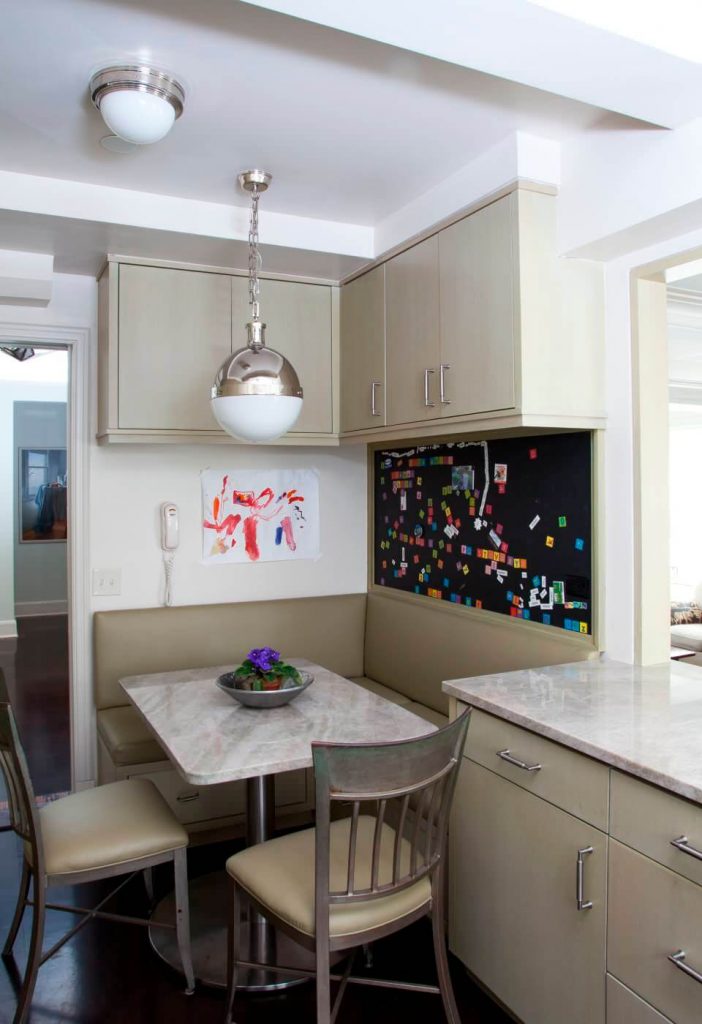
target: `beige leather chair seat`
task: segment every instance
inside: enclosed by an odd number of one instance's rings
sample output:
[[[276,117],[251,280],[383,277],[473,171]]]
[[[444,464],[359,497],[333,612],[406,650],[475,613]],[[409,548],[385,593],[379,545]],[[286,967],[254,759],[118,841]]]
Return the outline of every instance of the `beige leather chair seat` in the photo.
[[[165,752],[148,728],[142,717],[133,705],[102,709],[97,716],[97,728],[101,738],[107,749],[114,764],[120,766],[128,766],[153,763],[168,759]]]
[[[47,876],[97,870],[188,846],[188,834],[176,820],[162,796],[149,780],[130,779],[75,793],[40,809],[40,817]]]
[[[309,829],[281,837],[246,849],[228,859],[226,869],[242,888],[251,892],[272,911],[295,928],[310,936],[315,934],[315,829]],[[425,905],[431,898],[431,883],[427,877],[409,887],[386,897],[330,906],[330,936],[350,935],[388,924]],[[349,847],[350,820],[333,821],[330,827],[330,889],[346,890]],[[356,854],[355,880],[356,888],[370,886],[372,852],[375,818],[363,815],[359,819]],[[392,877],[395,831],[384,823],[379,866],[379,884],[390,882]],[[402,839],[401,873],[406,873],[409,865],[410,843]]]

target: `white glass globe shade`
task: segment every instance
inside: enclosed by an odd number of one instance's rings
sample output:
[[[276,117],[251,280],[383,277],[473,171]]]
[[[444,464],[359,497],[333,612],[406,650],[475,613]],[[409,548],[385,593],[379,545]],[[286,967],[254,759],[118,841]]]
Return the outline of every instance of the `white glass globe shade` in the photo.
[[[175,110],[171,103],[157,95],[132,89],[123,89],[107,93],[100,101],[100,112],[109,129],[116,135],[129,142],[140,145],[154,143],[163,138],[170,131],[175,119]]]
[[[302,409],[303,399],[298,397],[275,395],[240,395],[215,397],[211,401],[212,411],[220,426],[233,437],[243,441],[258,442],[271,441],[287,433],[294,426]]]

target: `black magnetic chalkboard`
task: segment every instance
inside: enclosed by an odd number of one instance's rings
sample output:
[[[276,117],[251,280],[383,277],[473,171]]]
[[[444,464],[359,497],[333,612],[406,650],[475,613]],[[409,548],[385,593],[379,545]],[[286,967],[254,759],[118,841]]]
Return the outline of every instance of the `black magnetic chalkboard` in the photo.
[[[591,535],[591,434],[582,432],[480,441],[457,441],[374,452],[374,581],[378,585],[539,622],[585,635],[592,634]]]

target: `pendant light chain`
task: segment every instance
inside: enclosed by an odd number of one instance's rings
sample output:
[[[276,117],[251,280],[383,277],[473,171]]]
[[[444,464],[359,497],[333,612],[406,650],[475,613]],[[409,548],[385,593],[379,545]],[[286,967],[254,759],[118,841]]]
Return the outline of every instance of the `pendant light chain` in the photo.
[[[261,259],[258,248],[259,237],[258,232],[258,206],[260,195],[258,188],[255,184],[251,192],[251,208],[248,240],[249,244],[249,258],[248,262],[249,276],[249,302],[253,319],[258,319],[260,312],[260,304],[259,300],[260,286],[258,275],[259,265]]]

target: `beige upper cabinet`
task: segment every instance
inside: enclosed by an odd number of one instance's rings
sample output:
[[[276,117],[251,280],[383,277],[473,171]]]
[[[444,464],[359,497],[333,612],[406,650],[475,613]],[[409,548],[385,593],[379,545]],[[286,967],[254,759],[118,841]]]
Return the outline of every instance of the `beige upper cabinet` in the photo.
[[[118,428],[196,431],[219,429],[210,409],[210,389],[218,367],[231,351],[231,281],[226,275],[123,264],[119,266],[118,353],[118,423]]]
[[[389,425],[429,420],[440,416],[439,381],[439,261],[438,237],[433,236],[389,260],[386,266],[386,309],[387,421]]]
[[[333,428],[333,383],[332,322],[332,290],[329,286],[304,284],[296,282],[262,279],[260,283],[261,316],[266,324],[266,343],[286,357],[295,368],[303,388],[304,397],[302,411],[292,433],[296,435],[308,433],[331,433]],[[232,280],[232,306],[234,349],[242,347],[246,344],[245,324],[250,318],[248,299],[248,279],[235,276]]]
[[[343,432],[386,425],[385,320],[385,266],[381,265],[368,273],[352,281],[342,289],[340,317],[341,327],[341,428]]]
[[[441,360],[440,372],[444,380],[441,416],[457,416],[513,408],[515,404],[515,255],[513,251],[513,203],[511,195],[486,207],[439,233]]]
[[[101,443],[235,443],[218,425],[211,412],[211,390],[218,368],[231,352],[246,345],[246,324],[249,318],[247,278],[214,271],[110,258],[98,281],[98,438]],[[294,430],[273,444],[338,444],[338,290],[332,286],[266,279],[261,281],[261,310],[267,326],[267,342],[289,359],[299,376],[304,392],[303,409]]]

